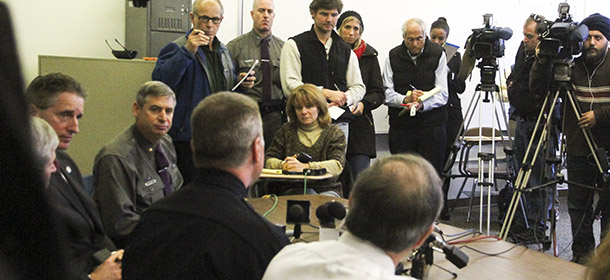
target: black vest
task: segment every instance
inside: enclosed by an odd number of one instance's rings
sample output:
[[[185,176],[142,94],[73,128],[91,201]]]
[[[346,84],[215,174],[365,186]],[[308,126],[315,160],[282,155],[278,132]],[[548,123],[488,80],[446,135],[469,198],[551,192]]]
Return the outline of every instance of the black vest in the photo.
[[[413,89],[412,86],[419,90],[428,91],[434,88],[436,79],[435,72],[439,62],[441,55],[444,55],[442,47],[432,43],[427,38],[425,44],[423,51],[417,58],[417,65],[412,61],[403,42],[398,46],[392,49],[389,53],[390,64],[393,72],[394,90],[399,93],[404,94],[408,91]],[[388,113],[390,117],[389,121],[391,126],[416,128],[440,125],[445,123],[447,119],[446,107],[444,106],[424,112],[419,112],[412,118],[408,112],[399,117],[398,115],[402,108],[390,107]]]
[[[331,34],[332,42],[327,61],[325,47],[318,39],[313,28],[309,31],[304,32],[292,38],[295,42],[299,51],[302,65],[301,69],[302,81],[305,83],[311,83],[332,90],[340,90],[344,92],[347,90],[346,74],[349,60],[351,53],[351,48],[333,30]]]

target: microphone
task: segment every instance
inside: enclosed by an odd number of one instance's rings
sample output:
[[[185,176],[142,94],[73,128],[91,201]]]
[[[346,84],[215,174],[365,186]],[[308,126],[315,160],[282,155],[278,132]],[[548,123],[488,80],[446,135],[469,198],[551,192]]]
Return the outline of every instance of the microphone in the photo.
[[[322,227],[335,228],[334,220],[337,219],[342,220],[346,215],[346,211],[344,207],[341,203],[334,201],[328,202],[321,205],[316,209],[316,216],[320,222],[320,226]]]
[[[308,224],[310,221],[310,215],[309,211],[311,203],[310,201],[294,200],[287,200],[286,223],[289,224],[294,224],[294,232],[293,236],[298,239],[302,233],[301,228],[301,224]]]
[[[304,210],[302,206],[297,204],[293,204],[295,205],[290,206],[287,213],[287,219],[292,220],[298,220],[304,212]]]
[[[435,234],[431,234],[428,240],[433,246],[442,250],[445,255],[446,259],[448,260],[457,267],[461,269],[467,265],[470,258],[458,248],[452,245],[446,243]]]
[[[330,240],[338,240],[340,234],[340,230],[336,229],[335,220],[336,219],[342,220],[346,215],[346,211],[344,207],[341,203],[335,201],[331,201],[323,204],[319,206],[316,210],[316,217],[318,218],[320,226],[319,233],[319,241]]]

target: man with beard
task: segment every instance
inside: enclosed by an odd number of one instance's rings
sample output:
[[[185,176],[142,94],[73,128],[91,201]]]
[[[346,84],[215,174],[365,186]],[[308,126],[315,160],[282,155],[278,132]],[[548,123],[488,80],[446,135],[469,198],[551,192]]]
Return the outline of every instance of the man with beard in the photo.
[[[600,173],[591,156],[591,152],[583,133],[583,129],[591,134],[599,146],[609,150],[610,147],[610,100],[610,60],[607,56],[608,52],[608,38],[610,38],[610,19],[597,13],[588,17],[581,22],[589,28],[589,34],[584,43],[583,55],[576,59],[572,71],[571,81],[577,104],[583,114],[578,119],[573,111],[571,104],[566,103],[565,126],[563,131],[567,138],[567,155],[568,177],[571,182],[589,186],[594,186],[601,181]],[[586,257],[595,247],[592,224],[594,220],[594,214],[592,208],[594,190],[569,183],[568,204],[568,209],[571,221],[573,241],[572,245],[573,257],[572,262],[584,263]],[[548,70],[549,60],[543,58],[536,61],[532,68],[530,83],[530,90],[539,95],[543,95],[547,93],[546,81],[552,79]],[[610,214],[610,203],[607,199],[607,194],[603,191],[599,200],[602,218],[601,223],[601,236],[605,236],[608,229],[608,220],[607,215]]]
[[[351,109],[347,107],[358,103],[364,95],[366,89],[362,79],[357,56],[334,30],[340,13],[343,7],[341,0],[313,0],[309,7],[311,16],[314,22],[311,29],[288,39],[282,49],[280,62],[282,87],[286,96],[290,95],[294,89],[305,83],[311,83],[321,88],[324,95],[329,102],[329,107],[338,106],[345,110],[342,115],[332,122],[339,126],[348,138],[349,132],[349,123],[352,118]]]

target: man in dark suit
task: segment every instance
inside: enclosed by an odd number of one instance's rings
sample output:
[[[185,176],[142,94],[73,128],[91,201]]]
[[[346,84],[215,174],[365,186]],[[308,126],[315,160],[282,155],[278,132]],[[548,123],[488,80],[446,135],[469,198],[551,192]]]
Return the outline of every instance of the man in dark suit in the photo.
[[[123,276],[127,279],[261,279],[268,264],[274,256],[289,241],[284,233],[257,213],[245,200],[248,186],[255,182],[261,173],[264,162],[264,144],[261,119],[256,102],[244,95],[228,92],[222,92],[207,97],[193,111],[191,121],[193,134],[191,143],[195,164],[198,168],[194,181],[167,197],[155,203],[144,212],[138,224],[132,233],[123,261]]]
[[[84,108],[85,92],[79,83],[70,77],[59,73],[53,73],[35,78],[28,87],[26,91],[26,98],[31,113],[35,116],[42,118],[50,124],[56,132],[59,138],[59,143],[56,155],[56,163],[57,171],[51,175],[50,184],[47,192],[61,249],[63,253],[64,260],[69,268],[66,274],[72,279],[121,279],[121,266],[122,250],[111,254],[116,248],[104,233],[100,217],[93,201],[85,192],[81,173],[75,163],[65,151],[68,147],[73,136],[79,132],[79,120],[82,116]]]

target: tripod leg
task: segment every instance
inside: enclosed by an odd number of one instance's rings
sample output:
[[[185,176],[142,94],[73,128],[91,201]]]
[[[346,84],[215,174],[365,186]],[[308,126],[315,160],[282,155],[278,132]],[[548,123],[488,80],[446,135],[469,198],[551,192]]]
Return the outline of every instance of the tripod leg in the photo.
[[[540,132],[540,136],[538,136],[538,127],[542,123],[544,115],[548,116],[552,115],[553,111],[556,106],[560,91],[557,91],[553,98],[550,106],[548,105],[550,100],[549,95],[546,96],[540,112],[539,112],[537,121],[534,127],[534,131],[527,147],[525,153],[515,186],[515,192],[508,211],[507,217],[504,222],[500,234],[500,238],[505,239],[511,226],[514,216],[516,207],[511,204],[520,202],[521,193],[527,188],[527,184],[532,170],[528,167],[537,161],[536,160],[537,156],[546,137],[545,131],[550,127],[551,118],[548,117],[543,128],[543,132]],[[539,139],[536,145],[533,154],[530,152],[536,139]]]

